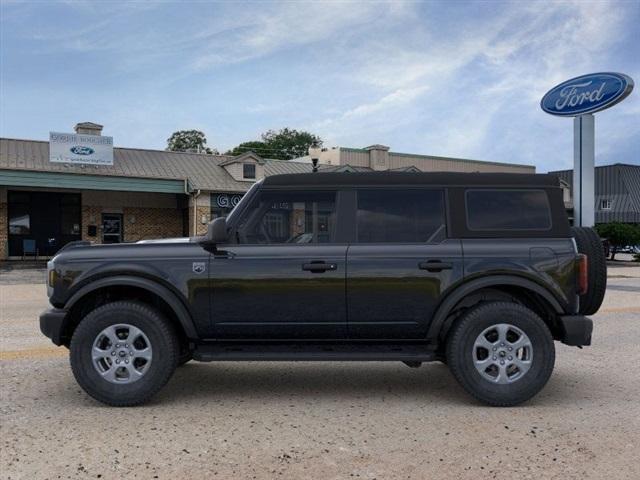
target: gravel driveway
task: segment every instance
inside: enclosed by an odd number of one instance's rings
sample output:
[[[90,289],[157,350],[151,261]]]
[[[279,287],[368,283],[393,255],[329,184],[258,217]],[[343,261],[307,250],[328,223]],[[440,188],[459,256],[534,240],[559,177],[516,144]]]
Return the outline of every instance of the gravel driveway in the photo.
[[[119,410],[98,404],[81,391],[71,375],[66,349],[53,346],[38,331],[37,316],[46,306],[45,287],[36,274],[18,277],[15,272],[0,272],[0,436],[1,440],[0,479],[98,478],[170,479],[203,478],[371,479],[480,478],[557,479],[590,478],[597,479],[640,478],[640,351],[640,268],[610,268],[610,285],[603,309],[595,317],[594,345],[581,350],[558,344],[556,370],[545,390],[521,407],[499,409],[482,406],[465,394],[442,364],[428,364],[413,370],[399,363],[191,363],[179,369],[166,388],[147,406]]]

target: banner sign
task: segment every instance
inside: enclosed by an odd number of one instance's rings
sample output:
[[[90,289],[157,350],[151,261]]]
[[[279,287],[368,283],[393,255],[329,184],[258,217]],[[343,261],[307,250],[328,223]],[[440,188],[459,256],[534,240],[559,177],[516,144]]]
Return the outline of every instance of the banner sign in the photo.
[[[566,81],[549,90],[541,100],[541,108],[547,113],[559,116],[577,116],[596,112],[610,107],[618,103],[628,96],[633,89],[634,83],[630,77],[621,73],[604,72],[584,75]]]
[[[49,162],[60,163],[104,165],[113,165],[113,137],[93,135],[64,133],[50,132],[49,149]]]

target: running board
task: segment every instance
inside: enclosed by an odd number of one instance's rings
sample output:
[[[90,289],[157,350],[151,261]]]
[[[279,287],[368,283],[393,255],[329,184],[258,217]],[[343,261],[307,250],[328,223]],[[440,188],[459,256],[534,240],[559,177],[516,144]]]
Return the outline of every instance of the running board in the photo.
[[[436,354],[425,344],[384,344],[378,343],[372,344],[350,343],[300,343],[253,343],[217,343],[198,345],[193,354],[194,360],[206,362],[215,361],[391,361],[414,362],[427,362],[436,360]]]

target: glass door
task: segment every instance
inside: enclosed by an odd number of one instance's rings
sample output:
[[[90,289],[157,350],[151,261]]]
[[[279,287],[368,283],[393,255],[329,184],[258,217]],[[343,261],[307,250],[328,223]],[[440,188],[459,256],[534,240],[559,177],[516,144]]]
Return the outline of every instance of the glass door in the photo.
[[[122,214],[114,213],[102,214],[102,243],[106,244],[113,243],[121,243],[123,236],[123,218]]]

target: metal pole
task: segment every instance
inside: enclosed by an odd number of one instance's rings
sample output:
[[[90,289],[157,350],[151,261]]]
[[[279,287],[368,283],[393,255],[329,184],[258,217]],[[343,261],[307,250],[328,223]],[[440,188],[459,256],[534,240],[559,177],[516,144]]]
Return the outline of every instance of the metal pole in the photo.
[[[594,211],[595,206],[594,187],[595,160],[594,139],[594,116],[590,114],[578,116],[574,118],[574,157],[573,190],[574,226],[593,226],[595,222]]]

